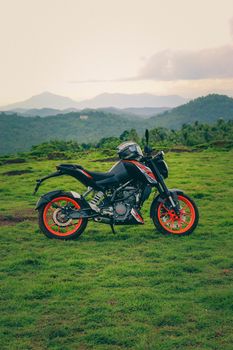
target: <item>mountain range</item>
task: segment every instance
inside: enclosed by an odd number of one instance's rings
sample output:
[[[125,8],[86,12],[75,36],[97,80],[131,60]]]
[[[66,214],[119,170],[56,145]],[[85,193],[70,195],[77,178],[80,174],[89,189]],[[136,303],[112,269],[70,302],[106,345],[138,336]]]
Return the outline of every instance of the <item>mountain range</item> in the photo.
[[[38,116],[24,117],[19,115],[15,112],[4,112],[0,113],[0,154],[7,154],[30,150],[31,146],[53,139],[70,140],[75,140],[80,143],[95,142],[104,137],[119,136],[124,130],[128,130],[134,128],[141,136],[146,128],[164,127],[174,129],[181,127],[184,123],[188,124],[197,121],[210,124],[221,118],[226,120],[233,119],[233,98],[223,95],[212,94],[207,96],[198,98],[185,104],[156,115],[151,117],[142,118],[135,114],[135,110],[125,111],[117,110],[113,108],[99,109],[101,110],[88,109],[80,111],[72,111],[65,114],[60,114],[43,118]]]
[[[133,108],[156,107],[175,107],[184,103],[188,100],[178,95],[159,96],[146,93],[136,94],[123,94],[117,93],[111,94],[107,93],[103,93],[91,99],[83,101],[79,103],[79,108],[100,108],[113,107],[122,109],[135,107]]]
[[[21,116],[27,117],[31,117],[35,116],[44,117],[59,115],[65,115],[72,112],[82,112],[84,115],[92,110],[104,111],[102,112],[109,113],[124,116],[130,119],[145,118],[149,118],[151,117],[169,110],[171,108],[161,107],[156,107],[134,108],[136,107],[131,108],[127,108],[121,109],[113,107],[107,107],[105,108],[89,109],[84,109],[68,108],[63,110],[50,108],[34,108],[30,109],[22,108],[17,108],[10,110],[4,111],[4,113],[9,114],[16,113]]]
[[[75,109],[77,110],[89,108],[91,109],[106,108],[110,107],[123,109],[126,108],[135,108],[154,107],[158,108],[165,107],[169,108],[178,106],[187,102],[187,99],[177,95],[159,96],[145,93],[141,94],[136,94],[104,93],[90,99],[78,102],[70,98],[54,94],[50,92],[43,92],[43,93],[33,96],[28,99],[27,100],[0,107],[1,111],[25,109],[42,109],[42,108],[63,110],[70,109]]]

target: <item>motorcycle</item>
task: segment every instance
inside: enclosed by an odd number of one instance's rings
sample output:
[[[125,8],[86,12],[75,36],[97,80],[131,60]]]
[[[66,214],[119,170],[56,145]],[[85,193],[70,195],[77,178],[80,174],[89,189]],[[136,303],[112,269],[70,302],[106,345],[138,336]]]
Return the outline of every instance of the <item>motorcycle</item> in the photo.
[[[157,230],[163,234],[182,236],[191,234],[197,226],[199,217],[198,209],[194,201],[180,189],[168,189],[164,181],[168,176],[168,167],[164,159],[164,152],[160,151],[152,157],[152,150],[149,146],[149,133],[147,129],[145,135],[146,144],[144,148],[145,156],[137,143],[130,141],[125,142],[118,146],[119,161],[107,172],[95,172],[88,170],[77,164],[61,164],[57,166],[57,171],[49,175],[37,180],[34,195],[38,190],[41,184],[47,179],[64,175],[72,176],[86,186],[87,190],[82,194],[73,191],[67,192],[60,190],[51,191],[41,196],[37,203],[39,226],[42,232],[49,238],[69,240],[78,238],[84,231],[89,220],[110,225],[113,233],[115,233],[115,225],[143,225],[144,221],[140,211],[144,203],[149,197],[154,188],[158,191],[151,204],[150,211],[150,216]],[[90,201],[86,198],[91,195]]]

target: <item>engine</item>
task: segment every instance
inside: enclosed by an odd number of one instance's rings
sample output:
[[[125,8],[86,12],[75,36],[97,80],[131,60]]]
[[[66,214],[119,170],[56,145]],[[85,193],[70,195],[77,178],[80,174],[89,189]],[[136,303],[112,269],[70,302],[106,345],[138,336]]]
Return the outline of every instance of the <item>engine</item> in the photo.
[[[139,190],[134,187],[130,186],[128,186],[118,194],[115,200],[113,207],[113,212],[114,220],[117,222],[126,221],[131,215],[130,213],[132,208],[136,208],[138,206],[139,202],[140,195]]]
[[[109,192],[102,201],[96,203],[99,209],[98,209],[100,216],[94,219],[96,221],[108,223],[111,222],[108,220],[113,220],[114,224],[127,224],[144,223],[142,218],[138,211],[140,209],[141,205],[146,198],[148,198],[151,189],[143,187],[142,188],[139,184],[134,186],[126,186],[122,188],[117,192]],[[95,199],[99,200],[99,193],[97,193],[94,199],[91,203],[93,208],[94,201]]]

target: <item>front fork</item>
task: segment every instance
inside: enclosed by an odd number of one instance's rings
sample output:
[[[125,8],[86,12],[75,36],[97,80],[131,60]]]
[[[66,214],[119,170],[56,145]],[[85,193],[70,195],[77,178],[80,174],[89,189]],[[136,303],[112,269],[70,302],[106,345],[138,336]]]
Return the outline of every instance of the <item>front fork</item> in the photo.
[[[177,194],[173,191],[170,191],[167,187],[164,181],[164,180],[156,166],[153,163],[149,166],[152,167],[157,178],[157,182],[156,186],[158,190],[159,193],[163,199],[168,199],[172,207],[176,214],[176,215],[180,215],[180,207]]]
[[[160,192],[161,197],[166,200],[167,199],[171,205],[172,208],[179,217],[180,213],[180,207],[177,194],[175,191],[171,191],[169,190],[163,180],[163,184],[159,183],[157,187],[159,194]]]
[[[177,192],[171,192],[169,197],[168,197],[173,208],[177,216],[178,215],[179,217],[180,213],[180,207],[177,194],[175,193]]]

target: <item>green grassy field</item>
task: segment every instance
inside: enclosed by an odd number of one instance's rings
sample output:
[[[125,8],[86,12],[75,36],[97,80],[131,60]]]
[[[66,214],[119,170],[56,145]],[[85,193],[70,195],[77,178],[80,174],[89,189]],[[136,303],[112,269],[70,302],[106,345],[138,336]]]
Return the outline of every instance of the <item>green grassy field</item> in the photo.
[[[1,244],[1,330],[0,349],[16,350],[21,349],[85,350],[90,349],[104,350],[133,349],[137,350],[210,349],[233,350],[233,293],[232,289],[233,255],[233,208],[232,204],[233,192],[233,152],[206,151],[198,153],[170,153],[166,155],[170,170],[168,182],[169,186],[183,189],[196,200],[200,213],[200,223],[193,235],[186,237],[163,236],[155,230],[150,220],[148,211],[152,196],[143,210],[145,226],[117,227],[118,234],[113,236],[108,225],[90,223],[81,238],[76,241],[67,241],[49,240],[39,232],[33,207],[41,194],[53,189],[82,190],[73,178],[65,177],[49,180],[41,187],[37,196],[32,196],[35,179],[51,172],[59,161],[32,161],[21,164],[0,165],[0,180],[1,208],[0,216]],[[94,170],[107,170],[112,164],[105,162],[92,162],[96,155],[90,154],[74,161]],[[3,174],[15,170],[29,170],[28,174],[11,176]]]

